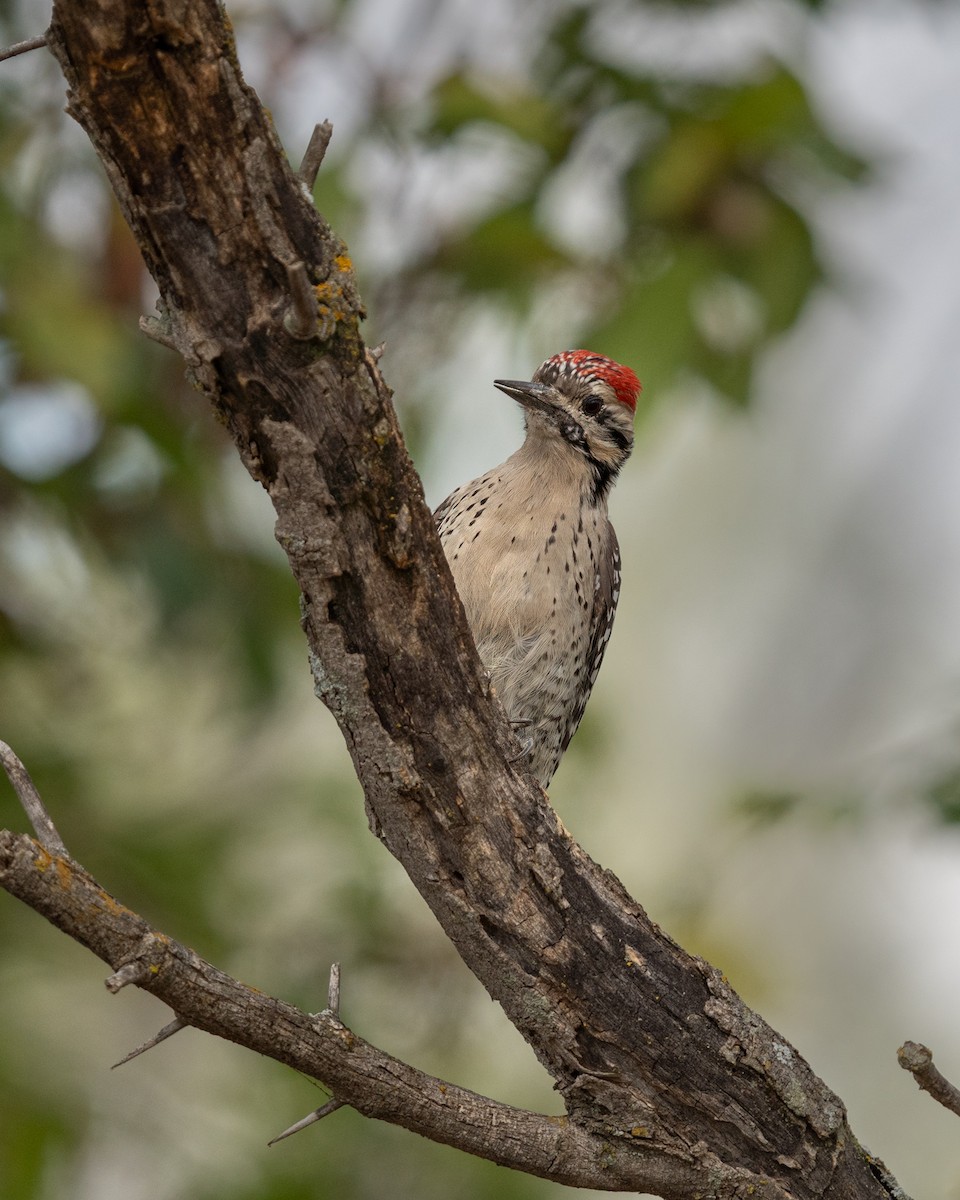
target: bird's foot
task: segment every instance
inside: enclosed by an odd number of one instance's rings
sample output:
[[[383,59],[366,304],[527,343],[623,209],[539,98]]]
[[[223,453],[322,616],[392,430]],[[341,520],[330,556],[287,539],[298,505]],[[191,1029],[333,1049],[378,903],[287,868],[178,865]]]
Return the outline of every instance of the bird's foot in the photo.
[[[519,753],[509,757],[507,761],[512,764],[528,758],[533,750],[533,740],[530,734],[522,732],[534,723],[529,719],[510,720],[510,725],[520,748]]]

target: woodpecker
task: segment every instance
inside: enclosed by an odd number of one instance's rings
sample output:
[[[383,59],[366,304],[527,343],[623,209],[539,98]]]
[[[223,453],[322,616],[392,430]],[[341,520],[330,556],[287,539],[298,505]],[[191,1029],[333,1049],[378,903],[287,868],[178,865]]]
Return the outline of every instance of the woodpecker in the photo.
[[[632,370],[589,350],[566,350],[547,359],[528,381],[494,380],[494,386],[522,405],[526,440],[505,462],[453,492],[434,512],[439,534],[482,662],[498,697],[527,750],[529,769],[546,788],[581,719],[611,634],[620,588],[620,557],[617,539],[607,514],[608,495],[633,446],[633,423],[640,383]]]

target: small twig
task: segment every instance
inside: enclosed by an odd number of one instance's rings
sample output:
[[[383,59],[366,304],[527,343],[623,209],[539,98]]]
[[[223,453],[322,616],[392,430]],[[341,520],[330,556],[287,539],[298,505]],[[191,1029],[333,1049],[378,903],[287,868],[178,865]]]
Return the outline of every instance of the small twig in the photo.
[[[316,294],[310,284],[304,263],[297,261],[286,266],[286,268],[292,303],[284,318],[283,324],[288,333],[300,340],[306,340],[316,335],[318,328],[318,311]]]
[[[19,42],[5,48],[0,49],[0,61],[4,61],[26,53],[33,50],[41,48],[47,44],[47,35],[43,34],[36,37]]]
[[[336,962],[331,965],[329,978],[327,1011],[338,1020],[340,1012],[341,968],[340,963]]]
[[[152,340],[165,347],[174,350],[180,350],[169,330],[169,323],[151,315],[142,315],[138,322],[140,331]]]
[[[333,126],[328,119],[315,126],[297,174],[299,179],[312,191],[321,165],[333,133]]]
[[[317,1122],[346,1104],[343,1101],[333,1098],[322,1106],[294,1124],[268,1142],[268,1147],[273,1145],[286,1138]]]
[[[898,1060],[902,1068],[910,1072],[921,1089],[927,1092],[942,1105],[960,1117],[960,1090],[942,1075],[934,1065],[932,1052],[925,1046],[908,1040],[897,1051]]]
[[[374,348],[364,347],[364,361],[371,379],[380,395],[389,399],[391,394],[384,380],[379,368],[379,362],[386,349],[386,342],[382,341]]]
[[[188,1026],[186,1022],[177,1017],[166,1025],[155,1035],[130,1052],[120,1060],[112,1065],[111,1070],[124,1065],[167,1039]]]
[[[5,742],[0,741],[0,761],[32,827],[41,846],[50,854],[57,857],[69,857],[67,849],[44,806],[40,796],[29,774],[21,760]]]
[[[115,994],[125,987],[131,984],[139,984],[146,981],[151,973],[151,967],[149,963],[139,960],[134,960],[125,964],[105,980],[105,985],[111,993]]]

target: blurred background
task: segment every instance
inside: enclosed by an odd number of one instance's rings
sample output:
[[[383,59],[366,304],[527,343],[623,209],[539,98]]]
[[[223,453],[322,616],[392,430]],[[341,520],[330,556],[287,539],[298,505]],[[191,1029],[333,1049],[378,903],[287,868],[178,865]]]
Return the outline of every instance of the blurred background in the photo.
[[[239,0],[229,6],[243,65],[297,163],[315,122],[329,116],[336,132],[315,190],[318,207],[349,243],[405,431],[431,504],[517,447],[521,418],[490,380],[529,374],[550,352],[581,344],[629,363],[645,382],[636,451],[612,498],[625,564],[618,624],[588,715],[550,791],[564,822],[679,941],[717,964],[847,1102],[854,1131],[918,1197],[960,1198],[958,1126],[897,1067],[895,1049],[906,1037],[928,1042],[944,1072],[960,1081],[960,471],[960,310],[960,7],[943,0],[689,3],[421,0]],[[271,511],[174,357],[137,333],[156,296],[82,132],[63,115],[63,79],[43,50],[0,65],[0,732],[29,766],[72,852],[115,895],[228,971],[310,1010],[323,1007],[330,961],[344,963],[344,1020],[379,1046],[427,1070],[514,1104],[559,1112],[548,1078],[444,940],[397,865],[367,831],[358,787],[333,720],[312,696],[294,586],[272,537]],[[0,896],[0,1188],[4,1200],[555,1199],[566,1189],[504,1171],[345,1111],[269,1151],[265,1141],[326,1099],[310,1080],[191,1030],[114,1074],[107,1068],[171,1015],[148,995],[104,992],[105,967],[13,900]],[[35,0],[1,0],[2,44],[42,32],[49,10]],[[4,782],[0,825],[25,828]]]

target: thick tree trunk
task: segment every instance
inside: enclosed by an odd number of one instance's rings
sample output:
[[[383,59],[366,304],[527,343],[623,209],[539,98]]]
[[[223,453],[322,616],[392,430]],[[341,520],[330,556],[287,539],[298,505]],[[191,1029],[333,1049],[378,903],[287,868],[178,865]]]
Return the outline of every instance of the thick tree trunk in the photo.
[[[317,693],[335,714],[350,749],[374,829],[405,869],[468,965],[503,1008],[557,1082],[574,1127],[612,1147],[606,1186],[626,1190],[649,1188],[669,1197],[744,1196],[876,1200],[898,1193],[852,1136],[841,1104],[789,1045],[743,1004],[716,969],[684,952],[654,925],[613,876],[597,867],[565,832],[536,784],[506,761],[516,748],[500,709],[492,702],[415,473],[405,451],[386,387],[359,337],[360,305],[349,258],[289,168],[268,117],[241,77],[229,28],[214,0],[90,0],[56,3],[50,41],[69,85],[69,109],[90,135],[161,293],[164,313],[157,332],[175,345],[234,437],[244,463],[269,492],[277,511],[277,533],[298,583]],[[291,320],[291,265],[302,263],[319,308],[316,334],[304,337],[302,304]],[[564,1181],[600,1187],[585,1150],[582,1176],[565,1169]],[[497,1159],[496,1120],[484,1152]]]

